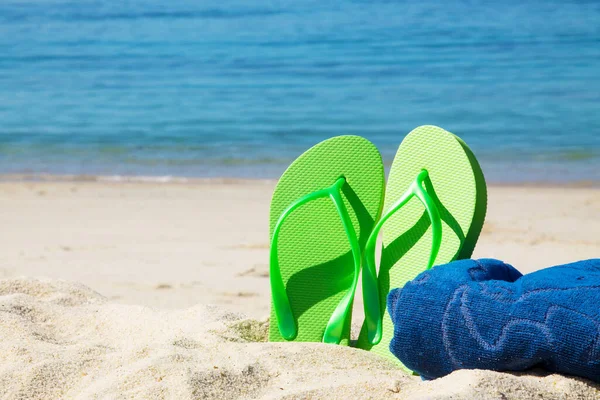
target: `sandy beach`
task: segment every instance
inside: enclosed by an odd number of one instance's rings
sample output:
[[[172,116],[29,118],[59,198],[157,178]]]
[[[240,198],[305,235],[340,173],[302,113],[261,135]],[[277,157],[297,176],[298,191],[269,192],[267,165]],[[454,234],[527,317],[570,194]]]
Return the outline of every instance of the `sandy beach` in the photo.
[[[0,182],[0,279],[1,342],[0,393],[2,398],[353,398],[464,398],[526,398],[526,394],[541,393],[547,398],[600,398],[597,384],[557,376],[521,376],[480,371],[461,371],[429,383],[420,382],[363,351],[316,344],[275,344],[253,343],[263,339],[269,307],[268,252],[268,209],[274,181],[204,181],[181,183],[93,182]],[[553,265],[600,256],[600,189],[589,187],[490,186],[488,214],[474,257],[495,257],[510,263],[525,273]],[[358,295],[355,304],[354,325],[362,323],[362,303]]]
[[[74,182],[0,183],[0,224],[4,227],[0,247],[0,278],[28,276],[70,280],[83,283],[117,303],[134,304],[164,308],[183,308],[201,304],[215,304],[258,318],[267,316],[269,304],[268,263],[268,212],[275,181],[207,181],[181,184]],[[600,256],[600,189],[570,187],[494,186],[489,189],[488,212],[485,225],[473,258],[494,257],[512,264],[524,273],[553,265]],[[362,308],[357,297],[357,312]]]

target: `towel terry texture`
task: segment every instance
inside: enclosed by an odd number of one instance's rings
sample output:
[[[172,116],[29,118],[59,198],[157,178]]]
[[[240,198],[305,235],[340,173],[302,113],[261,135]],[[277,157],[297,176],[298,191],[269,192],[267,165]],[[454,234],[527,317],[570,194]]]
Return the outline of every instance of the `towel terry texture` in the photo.
[[[579,376],[600,382],[600,258],[554,267],[523,275],[510,265],[491,259],[457,261],[436,267],[421,274],[402,288],[391,291],[388,298],[388,309],[395,326],[394,336],[389,349],[407,366],[427,379],[438,378],[458,369],[484,369],[500,371],[520,371],[534,367],[541,367],[553,372]]]

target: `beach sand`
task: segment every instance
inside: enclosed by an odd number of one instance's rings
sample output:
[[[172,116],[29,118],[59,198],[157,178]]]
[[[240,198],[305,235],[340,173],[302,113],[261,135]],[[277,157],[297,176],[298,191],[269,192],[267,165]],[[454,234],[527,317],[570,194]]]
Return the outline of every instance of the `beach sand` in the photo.
[[[480,371],[460,371],[432,382],[420,382],[364,351],[320,344],[256,343],[264,339],[269,306],[268,256],[268,209],[274,181],[201,181],[180,183],[72,182],[0,182],[0,338],[0,397],[5,398],[327,398],[531,398],[600,398],[599,385],[555,375],[518,375]],[[494,186],[489,189],[488,217],[473,257],[495,257],[510,263],[525,273],[553,265],[600,256],[600,189],[579,187]],[[363,320],[360,294],[355,303],[355,327]]]

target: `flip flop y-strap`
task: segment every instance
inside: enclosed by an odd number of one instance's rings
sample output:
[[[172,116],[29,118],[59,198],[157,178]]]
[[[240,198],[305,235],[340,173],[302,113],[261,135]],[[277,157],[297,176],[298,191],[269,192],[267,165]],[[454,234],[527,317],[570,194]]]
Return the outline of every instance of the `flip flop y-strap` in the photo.
[[[365,266],[363,274],[364,308],[369,342],[374,345],[380,343],[382,336],[382,324],[377,276],[375,264],[375,250],[378,234],[385,222],[395,213],[410,201],[413,197],[417,197],[424,207],[430,219],[432,232],[432,245],[426,270],[430,269],[434,264],[442,243],[442,219],[438,206],[439,200],[436,196],[427,170],[423,169],[405,192],[387,211],[379,221],[370,235],[365,248]],[[464,241],[464,235],[460,230],[457,234]],[[452,223],[453,231],[456,224]]]
[[[273,302],[279,331],[285,340],[292,340],[297,336],[298,328],[289,301],[279,266],[277,244],[280,230],[285,220],[293,211],[309,202],[322,198],[329,197],[334,204],[339,215],[350,245],[354,261],[354,274],[353,283],[350,289],[344,296],[332,314],[326,327],[322,342],[336,344],[340,343],[348,313],[351,308],[357,285],[361,264],[360,246],[349,214],[342,198],[341,191],[346,182],[345,177],[340,177],[332,186],[308,194],[295,201],[283,211],[278,220],[273,231],[270,250],[270,280]]]

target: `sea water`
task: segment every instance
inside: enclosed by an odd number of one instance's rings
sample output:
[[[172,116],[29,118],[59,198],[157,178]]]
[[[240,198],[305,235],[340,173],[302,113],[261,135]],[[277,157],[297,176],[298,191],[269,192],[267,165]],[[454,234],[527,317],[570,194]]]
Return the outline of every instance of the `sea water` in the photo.
[[[477,155],[489,180],[499,182],[553,182],[600,181],[600,2],[549,0],[479,2],[467,1],[326,1],[104,0],[3,0],[0,4],[0,173],[26,176],[44,174],[132,176],[227,177],[276,178],[299,153],[323,139],[339,134],[358,134],[378,145],[388,166],[403,136],[418,125],[436,124],[462,137]]]

